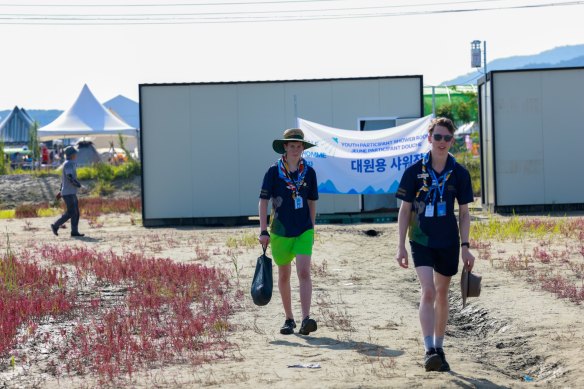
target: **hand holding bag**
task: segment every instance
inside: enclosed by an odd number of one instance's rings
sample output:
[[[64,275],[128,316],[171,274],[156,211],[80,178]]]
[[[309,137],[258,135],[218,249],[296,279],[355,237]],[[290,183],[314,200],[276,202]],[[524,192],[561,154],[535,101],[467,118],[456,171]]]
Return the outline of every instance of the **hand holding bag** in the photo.
[[[251,287],[251,294],[254,304],[261,306],[268,304],[272,296],[273,286],[272,263],[272,259],[266,256],[266,247],[263,248],[263,253],[257,260],[255,272]]]

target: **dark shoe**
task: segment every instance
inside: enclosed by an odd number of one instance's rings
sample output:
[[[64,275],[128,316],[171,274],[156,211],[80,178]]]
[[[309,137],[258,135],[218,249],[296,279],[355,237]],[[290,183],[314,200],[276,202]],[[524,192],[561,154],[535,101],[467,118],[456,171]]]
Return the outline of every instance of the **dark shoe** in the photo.
[[[429,349],[431,350],[426,351],[426,353],[424,359],[424,366],[426,371],[438,371],[440,368],[442,364],[442,360],[434,348]]]
[[[304,335],[309,335],[310,332],[315,332],[317,329],[317,322],[313,319],[312,319],[307,316],[307,317],[303,319],[299,332],[299,334]]]
[[[450,367],[447,361],[446,362],[445,354],[443,348],[436,348],[436,353],[440,356],[442,364],[441,365],[438,371],[443,372],[445,372],[450,371]]]
[[[296,324],[294,320],[295,319],[286,319],[284,325],[281,327],[280,332],[281,334],[285,335],[289,335],[294,333],[294,328],[296,328]]]
[[[51,224],[51,229],[54,235],[58,236],[58,231],[59,227],[55,226],[57,225]]]
[[[78,232],[76,233],[71,233],[71,237],[82,237],[86,235]]]

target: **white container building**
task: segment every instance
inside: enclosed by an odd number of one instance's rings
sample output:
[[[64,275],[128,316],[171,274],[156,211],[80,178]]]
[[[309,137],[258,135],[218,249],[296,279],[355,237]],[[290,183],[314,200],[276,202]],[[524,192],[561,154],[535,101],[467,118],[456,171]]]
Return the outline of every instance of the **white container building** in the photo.
[[[423,116],[423,78],[419,75],[410,76],[340,79],[215,83],[161,84],[143,84],[139,85],[141,136],[143,222],[145,226],[207,224],[232,224],[248,221],[250,216],[257,216],[259,192],[264,174],[279,156],[272,149],[272,140],[281,137],[284,129],[296,127],[298,117],[332,127],[359,130],[389,128]],[[320,214],[348,213],[398,207],[393,195],[332,195],[322,194],[316,211]]]
[[[498,212],[548,211],[578,209],[584,208],[584,181],[580,179],[582,147],[584,143],[584,122],[580,116],[584,113],[584,68],[556,68],[523,70],[493,71],[479,81],[479,105],[481,145],[482,193],[483,208]]]

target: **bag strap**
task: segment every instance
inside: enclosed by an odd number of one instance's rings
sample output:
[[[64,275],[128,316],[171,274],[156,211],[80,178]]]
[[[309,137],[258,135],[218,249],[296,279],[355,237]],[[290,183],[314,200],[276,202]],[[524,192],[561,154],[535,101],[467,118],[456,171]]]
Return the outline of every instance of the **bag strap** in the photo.
[[[263,255],[267,254],[266,253],[267,248],[267,244],[264,248],[264,246],[262,246],[263,251]]]

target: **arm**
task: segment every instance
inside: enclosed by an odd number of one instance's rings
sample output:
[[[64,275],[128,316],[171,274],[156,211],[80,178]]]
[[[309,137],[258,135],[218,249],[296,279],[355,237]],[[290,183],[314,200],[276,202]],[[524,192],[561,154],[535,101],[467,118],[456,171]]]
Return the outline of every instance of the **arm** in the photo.
[[[308,204],[310,215],[311,220],[314,228],[316,224],[315,220],[316,218],[316,201],[314,200],[308,200]]]
[[[461,242],[469,242],[470,222],[470,212],[469,214],[468,204],[464,204],[459,206],[459,225]],[[470,251],[469,247],[463,246],[461,249],[461,258],[464,266],[466,267],[468,271],[471,271],[474,265],[475,258]]]
[[[399,211],[398,216],[398,248],[396,256],[396,259],[399,265],[403,268],[408,268],[408,255],[405,243],[409,222],[412,207],[412,203],[404,201],[402,201]]]
[[[258,206],[260,225],[260,235],[258,239],[262,247],[266,248],[270,241],[270,235],[261,235],[261,231],[267,231],[267,214],[268,204],[269,200],[265,199],[260,199]]]
[[[74,178],[72,174],[67,174],[66,176],[70,183],[78,188],[82,187],[81,186],[81,184]]]

